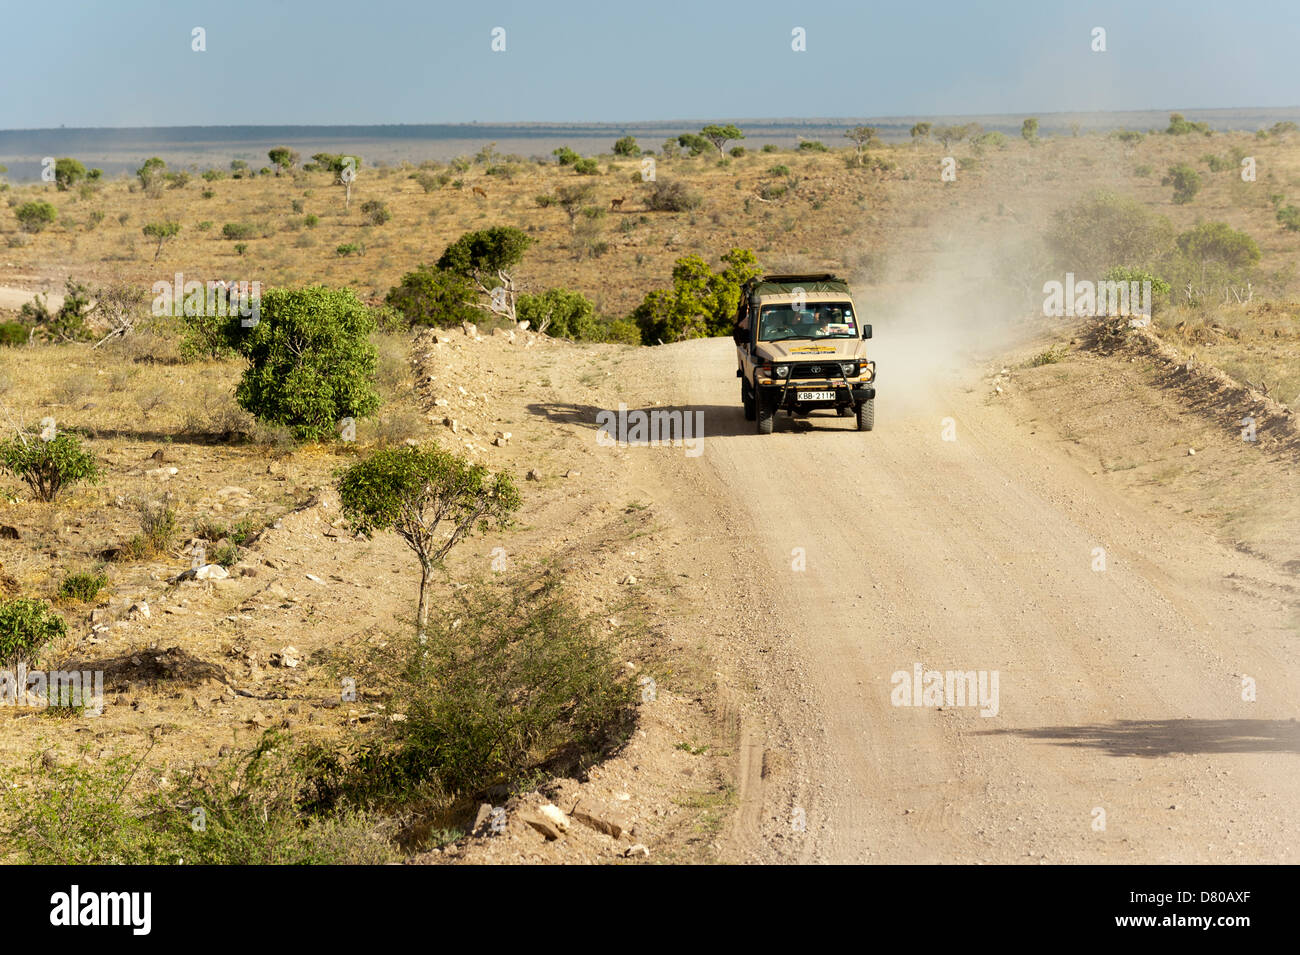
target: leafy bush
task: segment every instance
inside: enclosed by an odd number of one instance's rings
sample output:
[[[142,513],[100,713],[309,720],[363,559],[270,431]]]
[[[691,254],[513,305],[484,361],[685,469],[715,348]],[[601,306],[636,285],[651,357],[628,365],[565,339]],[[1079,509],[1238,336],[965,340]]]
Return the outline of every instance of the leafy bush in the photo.
[[[184,331],[179,349],[181,360],[186,362],[220,360],[232,358],[238,354],[243,319],[237,309],[231,314],[223,315],[215,314],[187,314],[183,316]]]
[[[106,573],[76,572],[68,575],[61,582],[58,591],[59,596],[63,598],[82,601],[92,601],[107,584],[108,578]]]
[[[315,228],[319,223],[319,217],[314,214],[309,214],[304,217],[303,224],[308,228]]]
[[[168,772],[171,786],[153,786],[136,802],[124,797],[132,780],[139,777],[140,763],[127,756],[111,757],[91,766],[78,762],[50,767],[35,755],[24,773],[5,774],[5,841],[18,855],[17,861],[38,864],[122,865],[127,864],[249,865],[254,864],[382,864],[398,858],[391,840],[393,826],[347,808],[328,815],[308,812],[315,793],[312,776],[320,757],[293,746],[278,734],[267,733],[255,749],[224,757],[212,769]]]
[[[602,340],[606,342],[631,345],[642,345],[641,331],[633,321],[626,319],[615,319],[604,324],[602,330]]]
[[[612,148],[614,155],[633,157],[639,155],[641,151],[634,136],[624,136],[616,141]]]
[[[646,208],[652,211],[681,212],[688,211],[701,205],[702,199],[696,194],[691,192],[682,181],[660,179],[656,181],[646,199]]]
[[[29,327],[20,322],[10,321],[0,323],[0,346],[16,346],[26,344],[29,340]]]
[[[575,165],[582,157],[578,153],[566,146],[562,146],[554,150],[552,154],[556,156],[560,166]]]
[[[56,188],[60,191],[65,191],[78,181],[86,177],[87,171],[83,164],[72,158],[64,157],[56,159],[55,168],[55,176]]]
[[[1175,204],[1188,204],[1201,189],[1201,180],[1199,174],[1190,166],[1181,163],[1170,167],[1167,174],[1161,181],[1161,185],[1172,185],[1174,189],[1173,200]]]
[[[521,294],[516,304],[518,319],[529,321],[532,328],[560,338],[579,340],[600,340],[601,327],[595,316],[593,303],[580,293],[561,288],[552,288],[539,295]]]
[[[40,650],[53,641],[67,636],[66,622],[43,601],[20,597],[0,602],[0,663],[6,664],[11,669],[19,662],[34,663],[39,657]]]
[[[345,243],[336,247],[335,254],[341,257],[347,257],[353,255],[364,255],[364,245],[357,243]]]
[[[257,237],[259,231],[255,226],[245,223],[226,223],[222,229],[222,237],[229,240],[243,240]]]
[[[262,421],[288,426],[299,440],[322,439],[334,434],[335,423],[345,417],[364,418],[376,411],[381,401],[374,388],[377,351],[367,338],[374,329],[374,318],[350,289],[336,290],[315,286],[296,290],[274,289],[262,293],[259,324],[249,329],[241,349],[250,363],[236,390],[236,403]]]
[[[1170,117],[1170,123],[1165,132],[1171,135],[1183,135],[1197,132],[1207,136],[1211,135],[1211,130],[1207,123],[1187,121],[1181,113],[1172,113]]]
[[[83,449],[79,438],[67,432],[59,432],[50,441],[43,440],[37,435],[23,433],[0,443],[0,469],[23,479],[40,501],[52,502],[63,489],[80,482],[97,483],[100,475],[98,463],[93,454]]]
[[[770,168],[767,172],[770,175],[780,177],[784,177],[790,175],[790,171],[789,167],[783,164],[779,164]]]
[[[30,233],[38,233],[57,219],[57,211],[53,205],[44,201],[32,201],[19,205],[15,210],[15,215],[23,231]]]
[[[1278,209],[1276,213],[1277,221],[1286,229],[1292,231],[1300,231],[1300,208],[1292,204],[1289,204]]]
[[[391,724],[388,741],[363,764],[362,784],[401,794],[422,791],[449,801],[456,796],[478,795],[494,785],[513,781],[533,770],[585,765],[627,738],[635,711],[635,686],[610,639],[551,586],[531,596],[522,587],[502,594],[479,587],[461,591],[431,625],[425,641],[415,640],[379,657],[383,685],[394,686],[393,708],[407,718]]]
[[[385,298],[385,303],[400,312],[410,325],[448,327],[476,321],[481,313],[472,303],[475,292],[468,279],[455,272],[422,264],[413,271],[405,274],[398,285],[391,288]]]
[[[372,225],[382,225],[391,220],[392,215],[384,202],[377,200],[371,200],[362,204],[361,212]]]
[[[798,147],[799,151],[812,152],[829,152],[828,148],[823,142],[812,140],[804,140],[799,142]]]
[[[678,259],[674,265],[671,289],[651,291],[629,317],[641,331],[643,343],[650,344],[726,334],[730,332],[739,301],[740,289],[744,282],[761,274],[755,255],[748,249],[733,249],[721,258],[725,268],[715,274],[701,257],[692,255]]]
[[[599,163],[593,158],[582,158],[573,163],[573,167],[576,174],[583,175],[599,175]]]

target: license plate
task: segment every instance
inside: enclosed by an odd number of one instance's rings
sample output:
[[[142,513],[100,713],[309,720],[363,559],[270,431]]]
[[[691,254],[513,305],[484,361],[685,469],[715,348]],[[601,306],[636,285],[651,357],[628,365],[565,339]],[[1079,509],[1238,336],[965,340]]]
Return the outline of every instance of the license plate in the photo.
[[[796,395],[796,400],[801,401],[831,401],[835,399],[835,391],[798,391]]]

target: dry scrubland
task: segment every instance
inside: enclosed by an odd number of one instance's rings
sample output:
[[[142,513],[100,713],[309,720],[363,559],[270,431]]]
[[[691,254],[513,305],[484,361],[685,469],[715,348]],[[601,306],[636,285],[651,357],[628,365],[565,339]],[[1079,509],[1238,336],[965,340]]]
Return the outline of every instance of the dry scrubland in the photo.
[[[77,188],[13,187],[1,196],[54,203],[55,224],[33,235],[0,210],[0,286],[58,293],[68,277],[89,285],[236,278],[271,286],[347,285],[376,305],[401,276],[469,230],[512,224],[536,239],[516,274],[525,292],[563,286],[586,294],[603,317],[625,317],[650,290],[666,286],[676,258],[697,253],[714,265],[728,248],[753,248],[765,270],[832,269],[855,281],[882,350],[911,335],[919,371],[896,359],[888,374],[900,383],[933,370],[925,353],[1017,346],[1022,363],[995,378],[989,400],[1008,400],[1027,423],[1056,430],[1092,466],[1129,492],[1201,518],[1227,539],[1300,567],[1294,487],[1295,421],[1284,406],[1300,400],[1300,279],[1294,266],[1300,235],[1279,225],[1276,207],[1300,202],[1300,136],[1152,135],[1130,146],[1099,135],[946,150],[930,142],[870,149],[889,169],[855,167],[849,150],[657,159],[659,180],[684,182],[701,203],[688,213],[647,212],[639,159],[600,159],[599,176],[579,177],[568,167],[502,159],[458,169],[362,166],[346,211],[343,190],[324,172],[190,182],[150,196],[126,179]],[[166,794],[190,766],[214,774],[269,729],[353,754],[393,715],[389,690],[363,677],[377,649],[404,641],[414,603],[414,561],[392,534],[367,542],[348,535],[333,487],[335,470],[374,447],[434,439],[517,478],[525,500],[516,528],[473,539],[453,556],[441,600],[486,577],[494,547],[506,549],[514,581],[564,580],[575,609],[616,646],[626,682],[653,672],[662,706],[638,716],[643,733],[612,733],[618,756],[589,769],[608,750],[533,751],[528,769],[480,793],[387,807],[312,830],[311,839],[368,860],[419,851],[458,835],[485,794],[522,820],[538,801],[587,799],[596,818],[620,820],[621,838],[589,827],[569,840],[578,858],[621,859],[632,841],[654,843],[662,858],[707,859],[729,804],[727,737],[706,697],[708,659],[680,602],[679,531],[662,525],[625,457],[596,454],[587,414],[601,407],[653,405],[659,395],[636,348],[487,333],[460,332],[378,333],[380,412],[358,425],[356,444],[294,444],[279,430],[260,425],[233,403],[240,361],[179,363],[176,340],[146,331],[95,350],[83,343],[0,348],[0,400],[15,425],[54,415],[61,429],[81,432],[106,473],[101,484],[75,487],[54,504],[35,503],[17,480],[4,478],[0,547],[3,594],[49,598],[69,623],[69,637],[41,659],[49,667],[79,663],[106,671],[107,713],[95,721],[4,709],[3,765],[87,774],[147,752],[127,791]],[[1053,213],[1098,187],[1135,198],[1182,230],[1220,220],[1258,242],[1252,302],[1164,308],[1151,339],[1099,343],[1073,322],[1035,318],[1042,282],[1063,276],[1040,253]],[[564,212],[535,200],[577,180],[593,182],[601,208],[625,201],[575,232]],[[153,554],[114,554],[141,529],[142,505],[172,507],[177,527]],[[227,557],[229,580],[175,582],[197,537]],[[1190,203],[1175,205],[1161,175],[1179,161],[1197,167],[1205,186]],[[109,585],[91,602],[57,596],[67,574],[104,568]],[[1241,182],[1236,165],[1211,173],[1200,157],[1236,149],[1256,158],[1258,182]],[[512,823],[502,858],[537,858],[540,828]],[[1243,409],[1257,409],[1263,440],[1249,461],[1232,441]],[[1191,472],[1182,467],[1188,438],[1223,455],[1223,470]],[[167,219],[182,225],[157,258],[141,227]],[[241,255],[220,233],[226,222],[253,226]],[[338,704],[339,679],[362,673],[360,699]],[[378,199],[393,215],[384,225],[367,224],[360,205]],[[408,175],[422,171],[460,180],[428,191]],[[962,162],[955,183],[939,181],[944,154]],[[1188,380],[1187,361],[1227,377]],[[1226,480],[1240,493],[1229,507],[1217,499]]]

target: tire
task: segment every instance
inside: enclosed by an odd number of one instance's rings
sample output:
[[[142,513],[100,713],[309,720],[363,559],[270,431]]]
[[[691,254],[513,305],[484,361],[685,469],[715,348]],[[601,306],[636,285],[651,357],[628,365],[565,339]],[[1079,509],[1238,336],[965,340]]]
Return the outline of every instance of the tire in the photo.
[[[874,424],[874,397],[860,402],[857,407],[857,429],[860,431],[869,431],[873,430]]]
[[[756,405],[755,400],[750,390],[743,382],[741,387],[742,395],[742,402],[745,420],[753,422],[756,418]]]
[[[756,408],[757,434],[772,434],[774,430],[776,411],[775,403],[770,396],[759,394],[757,399]]]

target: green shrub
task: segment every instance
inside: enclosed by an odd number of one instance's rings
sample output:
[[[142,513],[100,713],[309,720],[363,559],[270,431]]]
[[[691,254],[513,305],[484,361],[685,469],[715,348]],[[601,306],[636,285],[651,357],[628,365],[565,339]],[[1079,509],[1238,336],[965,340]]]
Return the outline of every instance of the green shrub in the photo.
[[[576,174],[583,175],[599,175],[599,166],[598,161],[592,158],[582,158],[573,163],[573,167]]]
[[[236,403],[261,421],[288,426],[299,440],[324,439],[334,434],[336,423],[346,417],[360,419],[371,415],[381,403],[374,386],[377,352],[367,338],[374,330],[374,318],[350,289],[336,290],[315,286],[296,290],[272,289],[262,293],[259,324],[247,330],[241,349],[250,363],[236,390]]]
[[[812,140],[804,140],[799,142],[798,149],[807,152],[826,152],[830,150],[823,142]]]
[[[562,146],[554,150],[552,154],[556,156],[559,165],[564,166],[573,165],[583,158],[576,152],[566,146]]]
[[[238,865],[381,864],[397,860],[392,825],[345,807],[328,815],[309,812],[316,793],[312,779],[320,757],[293,745],[285,738],[268,732],[253,750],[223,757],[211,769],[168,771],[168,786],[149,785],[147,793],[136,800],[124,796],[132,780],[140,778],[140,761],[119,755],[91,765],[80,762],[50,766],[35,754],[24,771],[4,774],[5,842],[20,862],[36,864],[124,865],[135,864]]]
[[[638,345],[642,344],[641,332],[635,323],[627,319],[615,319],[604,324],[602,328],[602,340],[606,342],[631,345]]]
[[[353,255],[364,255],[364,245],[357,243],[345,243],[336,247],[335,252],[339,257],[347,257]]]
[[[1276,213],[1277,221],[1286,229],[1292,231],[1300,231],[1300,208],[1292,204],[1289,204],[1278,209]]]
[[[674,265],[671,289],[651,291],[629,317],[641,331],[642,341],[648,344],[727,334],[731,329],[739,302],[740,290],[744,282],[761,274],[755,254],[747,249],[733,249],[721,258],[725,268],[719,272],[713,272],[705,260],[695,255],[679,258]]]
[[[55,168],[55,176],[56,188],[60,191],[67,191],[73,184],[86,177],[87,171],[83,164],[72,158],[64,157],[56,159]]]
[[[561,288],[552,288],[539,295],[521,294],[516,301],[517,318],[528,321],[533,329],[542,331],[544,324],[546,333],[555,337],[579,340],[599,340],[601,328],[595,316],[593,303],[580,293]]]
[[[57,219],[57,211],[53,205],[44,201],[32,201],[19,205],[15,210],[15,215],[23,231],[30,233],[38,233]]]
[[[215,182],[226,178],[226,174],[223,170],[215,169],[209,169],[203,172],[201,177],[208,182]]]
[[[0,346],[17,346],[25,344],[29,341],[29,327],[20,322],[11,321],[7,322],[0,322]]]
[[[182,319],[184,330],[180,345],[180,358],[185,362],[231,359],[237,355],[242,329],[242,316],[235,309],[232,314],[222,315],[212,314],[184,315]]]
[[[61,582],[58,591],[59,596],[66,599],[85,601],[94,600],[101,590],[107,585],[108,578],[106,573],[76,572],[68,575]]]
[[[783,164],[779,164],[772,167],[767,171],[768,175],[783,177],[790,175],[790,171],[789,167]]]
[[[380,683],[394,688],[393,708],[407,718],[391,724],[386,744],[361,765],[360,784],[408,798],[412,792],[445,798],[481,794],[493,785],[510,783],[533,771],[586,765],[623,741],[631,731],[635,709],[635,686],[612,641],[601,635],[600,627],[550,586],[531,596],[521,587],[501,594],[481,587],[460,591],[432,624],[425,640],[396,645],[379,657]]]
[[[634,136],[624,136],[617,140],[611,149],[615,155],[631,157],[640,155],[641,151]]]
[[[476,322],[481,313],[472,303],[476,292],[469,280],[456,272],[422,264],[413,271],[405,274],[398,285],[389,290],[384,302],[404,316],[409,324],[437,327],[457,326],[465,322]]]
[[[66,637],[67,629],[65,621],[43,601],[22,597],[0,601],[0,662],[11,666],[19,662],[34,663],[39,659],[40,651],[52,641]]]
[[[1170,123],[1165,132],[1171,135],[1183,135],[1197,132],[1207,136],[1211,135],[1211,130],[1207,123],[1187,121],[1181,113],[1172,113],[1170,117]]]
[[[1152,176],[1154,172],[1153,166],[1142,164],[1135,167],[1134,172],[1135,175],[1142,178],[1148,178]]]
[[[319,217],[314,214],[309,214],[304,217],[303,224],[308,228],[315,228],[319,223]]]
[[[258,236],[259,230],[253,225],[246,223],[226,223],[222,229],[222,237],[229,240],[241,240],[254,238]]]
[[[371,200],[361,204],[361,212],[372,225],[382,225],[391,220],[392,215],[384,202],[377,200]]]
[[[1175,204],[1188,204],[1201,189],[1201,180],[1199,174],[1189,165],[1180,163],[1170,167],[1167,174],[1161,181],[1161,185],[1172,185],[1174,189],[1173,200]]]
[[[80,482],[97,483],[100,475],[98,463],[93,454],[83,449],[79,438],[67,432],[59,432],[49,441],[42,440],[38,435],[23,433],[0,443],[0,469],[23,479],[40,501],[52,502],[63,489]]]

